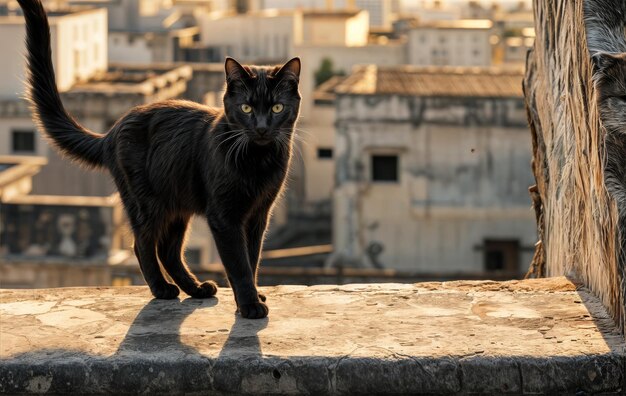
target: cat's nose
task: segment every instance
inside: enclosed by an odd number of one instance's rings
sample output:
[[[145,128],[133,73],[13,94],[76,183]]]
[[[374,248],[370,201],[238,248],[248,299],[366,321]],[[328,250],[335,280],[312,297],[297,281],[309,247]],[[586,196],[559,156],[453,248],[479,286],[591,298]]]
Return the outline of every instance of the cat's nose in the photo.
[[[267,132],[268,131],[267,128],[256,128],[256,131],[259,136],[264,136]]]

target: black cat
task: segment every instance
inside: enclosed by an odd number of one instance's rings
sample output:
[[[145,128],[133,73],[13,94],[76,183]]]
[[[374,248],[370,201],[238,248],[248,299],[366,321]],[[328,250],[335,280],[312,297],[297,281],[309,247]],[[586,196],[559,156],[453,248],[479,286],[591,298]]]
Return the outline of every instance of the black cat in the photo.
[[[213,282],[200,283],[187,267],[182,256],[189,219],[194,214],[205,216],[212,232],[242,316],[248,318],[262,318],[268,315],[265,297],[257,293],[256,277],[264,235],[272,208],[284,185],[290,162],[294,129],[300,106],[299,84],[300,59],[294,58],[281,67],[242,66],[232,58],[225,59],[226,87],[223,109],[210,108],[193,102],[174,100],[136,107],[119,119],[106,135],[95,134],[77,123],[64,109],[56,85],[52,62],[48,20],[40,0],[17,0],[24,11],[27,32],[28,92],[35,120],[41,130],[62,153],[88,167],[109,169],[117,186],[135,237],[135,252],[145,279],[156,298],[173,299],[180,293],[178,287],[167,282],[160,270],[159,261],[182,290],[193,297],[204,298],[213,296],[218,290]]]

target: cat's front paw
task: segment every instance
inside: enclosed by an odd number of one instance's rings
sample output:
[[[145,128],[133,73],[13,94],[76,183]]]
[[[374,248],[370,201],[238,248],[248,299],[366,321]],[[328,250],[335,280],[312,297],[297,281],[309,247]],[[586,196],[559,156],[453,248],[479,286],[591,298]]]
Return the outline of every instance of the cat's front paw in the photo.
[[[200,284],[199,284],[197,288],[193,291],[189,293],[191,297],[196,298],[209,298],[214,296],[217,292],[217,286],[215,282],[211,281],[206,281]]]
[[[259,319],[267,317],[268,313],[269,313],[269,309],[265,303],[261,302],[253,302],[255,303],[243,304],[239,307],[240,314],[243,318],[252,319]]]
[[[180,291],[178,287],[172,284],[167,283],[151,289],[153,296],[158,299],[174,299],[178,297]]]

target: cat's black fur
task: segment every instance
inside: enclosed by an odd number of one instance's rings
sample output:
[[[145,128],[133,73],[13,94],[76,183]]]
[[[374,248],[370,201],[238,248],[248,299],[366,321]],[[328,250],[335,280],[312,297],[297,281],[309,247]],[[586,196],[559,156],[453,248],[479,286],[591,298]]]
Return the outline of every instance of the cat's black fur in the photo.
[[[264,235],[273,204],[283,188],[291,157],[293,130],[298,116],[300,101],[298,89],[300,62],[296,57],[281,67],[242,66],[233,59],[226,59],[226,89],[224,97],[225,110],[212,108],[188,101],[172,100],[133,108],[117,122],[105,136],[90,132],[74,120],[64,109],[56,85],[51,56],[49,27],[46,14],[40,0],[18,0],[26,18],[28,75],[28,94],[37,125],[59,150],[71,158],[92,168],[108,169],[114,178],[135,236],[135,252],[145,279],[156,298],[170,299],[178,296],[179,288],[166,281],[159,267],[159,262],[180,288],[193,297],[204,298],[213,296],[218,290],[213,282],[200,283],[186,266],[182,253],[190,217],[196,213],[207,219],[236,298],[241,316],[248,318],[267,317],[268,309],[256,289],[256,277]],[[241,104],[249,104],[254,111],[245,114]],[[272,112],[274,104],[283,104],[282,112]]]

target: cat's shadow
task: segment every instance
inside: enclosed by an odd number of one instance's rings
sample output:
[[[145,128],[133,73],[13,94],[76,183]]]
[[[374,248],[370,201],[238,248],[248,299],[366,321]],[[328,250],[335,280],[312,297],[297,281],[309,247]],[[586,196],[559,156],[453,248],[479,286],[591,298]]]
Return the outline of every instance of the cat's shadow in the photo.
[[[183,300],[160,300],[154,299],[147,303],[136,316],[115,354],[136,353],[153,353],[166,351],[195,355],[201,354],[197,349],[184,343],[181,338],[181,327],[184,321],[197,310],[204,310],[203,314],[211,315],[211,309],[219,303],[217,296],[209,299],[201,299],[187,298]],[[265,328],[269,322],[268,318],[253,320],[242,318],[239,314],[235,314],[235,320],[231,327],[228,337],[219,354],[218,359],[241,354],[248,356],[262,356],[261,344],[257,333]]]

